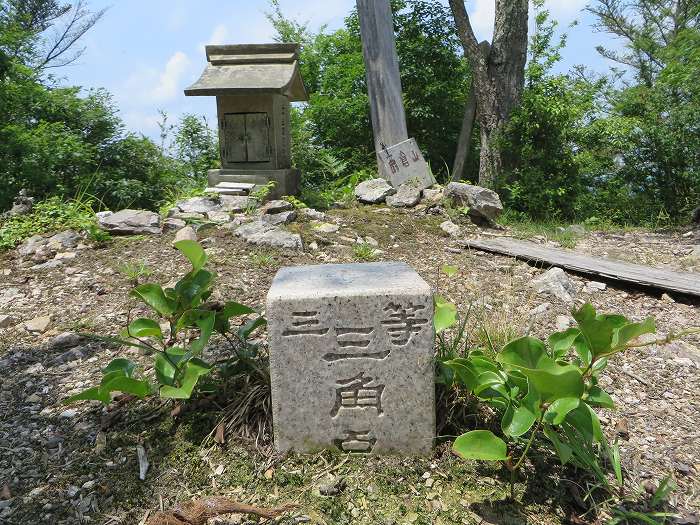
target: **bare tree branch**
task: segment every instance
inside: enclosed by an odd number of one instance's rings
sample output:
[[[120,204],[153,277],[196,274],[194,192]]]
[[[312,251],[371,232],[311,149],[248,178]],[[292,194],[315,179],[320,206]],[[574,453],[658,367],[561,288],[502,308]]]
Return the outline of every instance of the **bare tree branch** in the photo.
[[[449,0],[449,2],[457,28],[459,36],[466,54],[472,63],[473,66],[477,64],[486,69],[486,62],[483,56],[479,50],[479,45],[471,25],[470,20],[465,7],[464,0]]]

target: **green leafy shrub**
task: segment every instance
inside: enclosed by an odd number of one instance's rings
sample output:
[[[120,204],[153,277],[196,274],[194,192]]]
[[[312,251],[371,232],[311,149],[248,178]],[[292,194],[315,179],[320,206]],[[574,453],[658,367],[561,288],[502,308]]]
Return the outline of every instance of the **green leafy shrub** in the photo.
[[[572,463],[595,473],[600,480],[607,479],[597,459],[598,446],[614,458],[614,451],[605,440],[594,407],[614,408],[613,400],[599,385],[599,376],[606,367],[610,357],[631,347],[640,346],[633,341],[641,335],[655,332],[655,323],[651,318],[639,323],[632,322],[620,315],[598,314],[589,303],[573,314],[578,326],[549,336],[547,344],[533,337],[523,337],[513,340],[493,357],[482,350],[472,350],[463,357],[453,357],[453,352],[439,363],[452,371],[451,375],[443,374],[443,380],[451,381],[497,411],[500,416],[501,438],[489,430],[475,430],[459,436],[453,446],[455,452],[463,458],[502,461],[511,473],[511,486],[535,439],[544,437],[563,464]],[[443,329],[456,323],[450,308],[436,301],[436,328]]]
[[[136,364],[124,358],[115,359],[103,371],[103,378],[99,386],[93,387],[67,399],[67,403],[83,400],[98,400],[106,404],[111,402],[111,392],[121,392],[141,398],[157,393],[161,398],[187,399],[191,397],[201,378],[210,374],[215,366],[203,360],[203,355],[213,333],[217,332],[229,339],[230,318],[254,313],[253,309],[235,302],[229,302],[219,307],[206,303],[212,292],[216,275],[205,268],[207,257],[205,252],[197,242],[186,240],[175,243],[175,247],[190,261],[193,268],[172,287],[163,289],[159,284],[148,283],[136,286],[130,295],[149,306],[156,318],[138,318],[130,322],[122,332],[120,338],[106,338],[113,341],[140,349],[150,355],[154,355],[155,384],[149,379],[135,377]],[[264,317],[258,316],[238,329],[235,336],[239,342],[231,341],[235,349],[244,348],[251,333],[266,323]],[[168,324],[169,333],[163,333],[162,324]]]
[[[56,232],[71,229],[78,231],[87,231],[91,239],[97,242],[107,240],[110,236],[98,228],[92,206],[90,201],[78,199],[70,200],[64,200],[59,197],[53,197],[36,204],[30,213],[11,217],[0,224],[0,250],[10,249],[33,235]]]

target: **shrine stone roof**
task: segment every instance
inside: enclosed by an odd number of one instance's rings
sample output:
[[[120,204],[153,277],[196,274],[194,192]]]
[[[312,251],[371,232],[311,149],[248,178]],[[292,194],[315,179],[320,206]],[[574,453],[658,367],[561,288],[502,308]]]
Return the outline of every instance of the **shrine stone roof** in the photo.
[[[199,79],[191,86],[185,89],[185,96],[195,96],[278,94],[287,96],[292,101],[304,101],[308,99],[298,65],[299,44],[289,43],[264,44],[216,45],[206,46],[207,66]]]

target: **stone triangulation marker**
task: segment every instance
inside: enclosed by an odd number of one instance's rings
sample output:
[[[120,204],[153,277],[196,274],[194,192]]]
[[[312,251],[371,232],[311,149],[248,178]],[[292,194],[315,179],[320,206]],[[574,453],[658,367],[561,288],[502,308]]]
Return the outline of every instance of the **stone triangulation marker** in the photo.
[[[428,284],[407,264],[391,263],[304,266],[283,268],[276,275],[267,297],[267,308],[275,447],[280,451],[310,452],[329,448],[351,453],[429,453],[435,433],[433,346],[434,340],[432,292]]]

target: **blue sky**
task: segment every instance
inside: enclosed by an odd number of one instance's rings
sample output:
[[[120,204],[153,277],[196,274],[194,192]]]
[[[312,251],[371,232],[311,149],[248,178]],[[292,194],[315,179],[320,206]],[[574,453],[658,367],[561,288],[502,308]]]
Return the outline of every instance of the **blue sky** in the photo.
[[[77,63],[55,71],[66,84],[105,88],[112,93],[128,129],[154,137],[158,136],[158,109],[164,109],[174,122],[181,113],[192,112],[205,115],[210,119],[215,116],[215,101],[208,97],[184,97],[183,89],[197,79],[205,65],[204,45],[214,43],[258,43],[272,40],[273,31],[265,16],[268,6],[268,0],[88,0],[92,10],[109,7],[105,16],[83,41],[87,49]],[[599,72],[605,72],[610,64],[598,56],[594,46],[607,40],[606,36],[593,32],[591,16],[582,11],[588,0],[548,0],[548,7],[564,29],[576,18],[581,23],[569,31],[569,44],[564,53],[563,69],[582,63]],[[355,4],[355,0],[280,0],[282,11],[296,19],[309,21],[312,30],[326,24],[330,30],[341,26],[343,19]],[[494,0],[467,0],[471,20],[479,39],[491,38]]]

